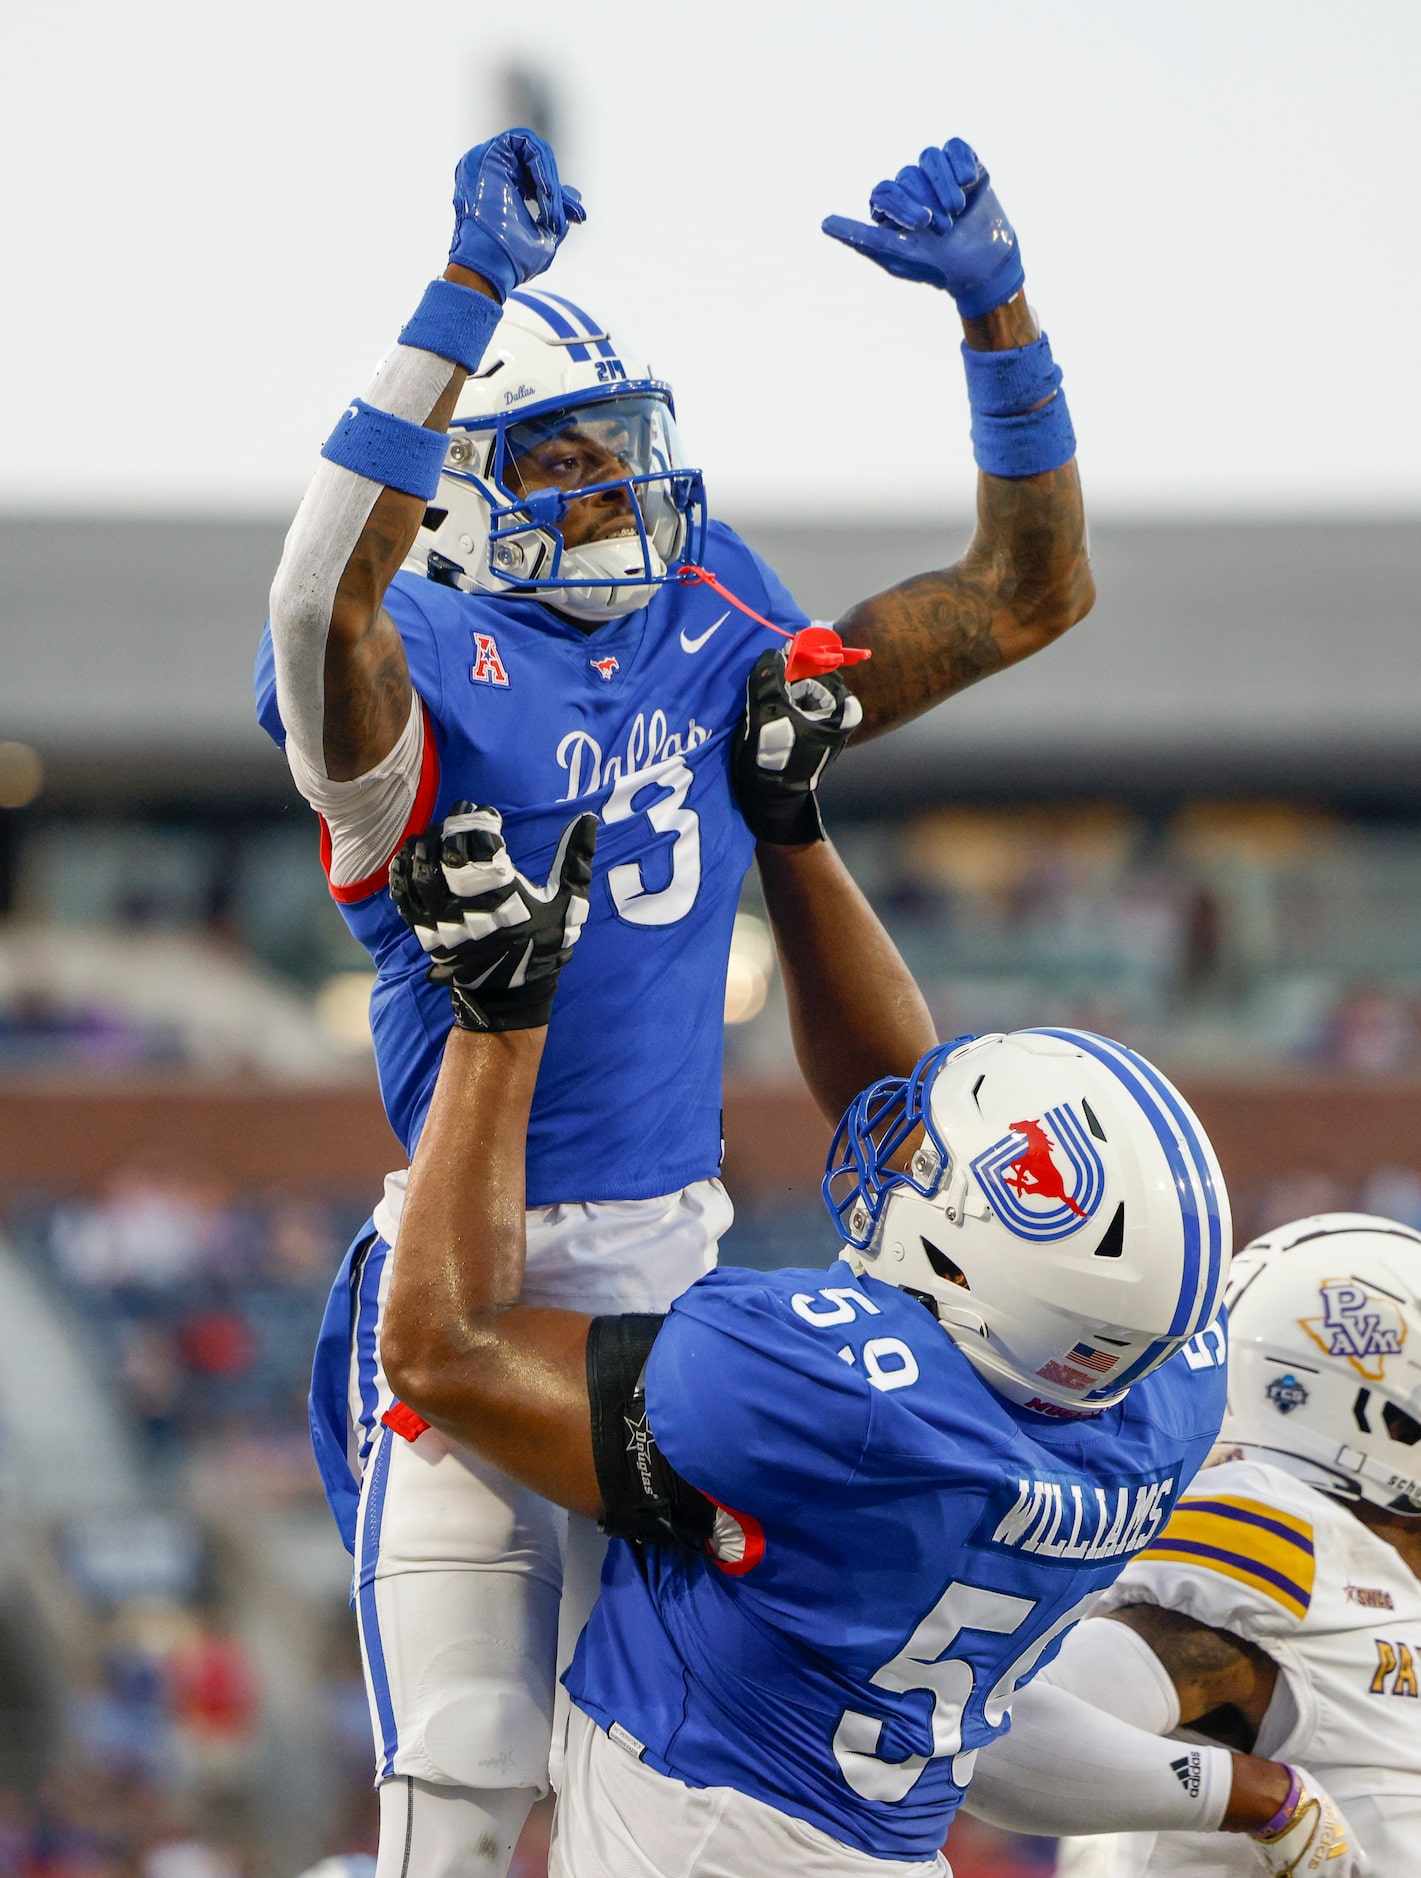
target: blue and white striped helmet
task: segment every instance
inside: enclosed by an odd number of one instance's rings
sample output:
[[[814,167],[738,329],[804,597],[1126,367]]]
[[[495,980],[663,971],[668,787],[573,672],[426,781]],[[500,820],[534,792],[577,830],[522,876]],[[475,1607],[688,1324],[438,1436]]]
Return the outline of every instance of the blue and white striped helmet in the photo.
[[[675,423],[672,390],[576,304],[538,284],[512,292],[478,371],[465,382],[450,427],[444,474],[406,567],[462,589],[535,597],[589,624],[621,616],[646,604],[658,585],[675,579],[678,561],[699,559],[704,544],[705,502],[700,472],[684,463]],[[596,504],[579,508],[580,530],[591,520],[598,532],[568,544],[562,525],[573,502]]]
[[[1232,1230],[1227,1194],[1213,1147],[1183,1097],[1158,1070],[1124,1046],[1080,1030],[1040,1029],[948,1042],[924,1057],[910,1078],[885,1080],[859,1097],[835,1133],[824,1183],[825,1199],[847,1243],[845,1256],[855,1268],[921,1296],[980,1374],[1007,1398],[1055,1416],[1093,1415],[1119,1401],[1129,1388],[1215,1321],[1229,1264]]]

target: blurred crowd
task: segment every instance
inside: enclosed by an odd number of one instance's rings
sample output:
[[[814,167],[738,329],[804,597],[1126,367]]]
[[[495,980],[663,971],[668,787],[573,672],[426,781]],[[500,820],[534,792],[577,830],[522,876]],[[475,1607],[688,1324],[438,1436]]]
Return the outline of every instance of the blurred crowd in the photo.
[[[834,830],[843,853],[923,983],[943,1035],[1062,1020],[1116,1034],[1179,1069],[1300,1062],[1387,1075],[1421,1068],[1421,823],[1347,815],[1293,802],[1189,802],[1150,814],[1105,801],[938,809],[897,821],[845,822]],[[360,1045],[368,965],[323,889],[309,817],[238,829],[134,823],[34,823],[14,859],[11,930],[85,934],[105,948],[77,975],[52,945],[12,959],[0,924],[0,1072],[75,1067],[98,1073],[203,1062],[218,993],[169,970],[167,1003],[140,976],[155,940],[194,939],[229,971],[236,964],[293,1000],[283,1022],[289,1034],[300,1010],[336,1050]],[[763,928],[756,930],[753,878],[727,993],[731,1069],[770,1077],[790,1070],[788,1035]],[[124,937],[146,936],[147,953],[124,954]],[[191,1005],[206,1000],[208,1029]]]
[[[325,1853],[369,1854],[375,1831],[366,1704],[344,1582],[348,1564],[328,1529],[304,1425],[311,1351],[333,1273],[371,1195],[223,1189],[154,1158],[93,1190],[10,1194],[2,1238],[69,1327],[130,1445],[142,1491],[127,1513],[61,1521],[43,1534],[30,1581],[45,1583],[41,1633],[56,1640],[48,1681],[23,1707],[0,1621],[0,1878],[296,1878],[269,1832],[274,1793]],[[1405,1078],[1421,1070],[1421,824],[1349,820],[1292,804],[1195,804],[1153,818],[1111,805],[955,809],[841,829],[839,846],[923,984],[942,1036],[1058,1020],[1117,1034],[1180,1073],[1287,1065]],[[98,1077],[241,1065],[309,1076],[344,1061],[368,1075],[366,966],[323,891],[304,820],[247,832],[129,825],[38,826],[16,862],[13,921],[0,925],[0,1077],[62,1072]],[[727,1060],[730,1077],[774,1084],[793,1074],[782,987],[752,880],[738,921],[727,991]],[[1346,1180],[1305,1163],[1233,1191],[1238,1240],[1300,1213],[1352,1207],[1421,1224],[1421,1154]],[[827,1264],[836,1241],[812,1194],[785,1206],[743,1191],[723,1257],[759,1267]],[[949,1847],[958,1878],[1045,1878],[1054,1860],[1047,1842],[1011,1841],[963,1819]],[[515,1869],[517,1878],[544,1878],[548,1807],[535,1810]],[[299,1629],[283,1634],[282,1600],[305,1572]]]
[[[8,1221],[10,1241],[55,1283],[97,1347],[137,1432],[155,1460],[181,1457],[195,1441],[257,1440],[271,1446],[274,1468],[292,1432],[303,1439],[311,1351],[331,1280],[363,1210],[359,1204],[289,1196],[228,1196],[185,1178],[135,1169],[118,1174],[101,1192],[55,1200],[32,1197],[13,1206]]]

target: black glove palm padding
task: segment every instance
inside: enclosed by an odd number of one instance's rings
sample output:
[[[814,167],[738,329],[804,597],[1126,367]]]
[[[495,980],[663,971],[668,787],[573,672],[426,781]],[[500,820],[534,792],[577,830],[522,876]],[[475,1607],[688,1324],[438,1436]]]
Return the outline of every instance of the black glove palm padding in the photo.
[[[587,813],[566,826],[546,885],[538,888],[516,870],[502,837],[499,811],[460,801],[444,822],[405,843],[390,865],[390,892],[399,911],[431,958],[427,979],[450,986],[456,1024],[469,1030],[498,1031],[540,1027],[548,1022],[560,972],[585,922],[598,817]]]
[[[783,846],[806,845],[825,837],[815,792],[820,778],[862,720],[862,707],[836,671],[787,683],[785,650],[769,649],[761,655],[748,676],[746,713],[733,739],[731,759],[732,783],[742,815],[756,839]]]

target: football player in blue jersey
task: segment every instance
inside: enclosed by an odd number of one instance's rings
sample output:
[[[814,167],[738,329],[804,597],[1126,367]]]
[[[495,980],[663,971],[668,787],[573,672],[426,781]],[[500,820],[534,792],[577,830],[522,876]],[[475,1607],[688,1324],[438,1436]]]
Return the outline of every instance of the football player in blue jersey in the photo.
[[[1231,1244],[1228,1203],[1212,1148],[1177,1089],[1129,1049],[1084,1032],[1048,1029],[928,1046],[909,1075],[876,1080],[850,1103],[831,1148],[825,1191],[844,1249],[829,1270],[712,1271],[661,1313],[599,1315],[520,1302],[525,1256],[523,1141],[558,975],[583,924],[597,827],[591,815],[569,825],[546,888],[515,872],[492,813],[464,805],[454,818],[405,847],[392,868],[392,893],[452,995],[455,1023],[414,1163],[382,1335],[390,1383],[431,1428],[614,1535],[598,1600],[566,1680],[573,1696],[550,1870],[554,1878],[741,1878],[750,1871],[930,1878],[979,1750],[1004,1733],[1013,1698],[1126,1565],[1155,1540],[1214,1439],[1224,1407],[1224,1333],[1217,1314]],[[826,1113],[853,1082],[931,1040],[930,1020],[905,966],[826,842],[758,848],[803,1067]],[[1117,1819],[1258,1833],[1271,1872],[1348,1848],[1319,1835],[1320,1803],[1274,1762],[1159,1743],[1057,1690],[1058,1722],[1088,1722]],[[767,721],[801,732],[784,685],[751,696],[739,748],[754,754]],[[753,762],[736,768],[739,793],[779,798],[778,772]]]
[[[602,1312],[660,1309],[710,1265],[731,1210],[719,1180],[722,987],[732,921],[754,837],[730,796],[729,747],[751,669],[774,633],[797,634],[808,622],[769,568],[708,512],[700,475],[681,454],[669,388],[599,322],[539,279],[584,208],[537,137],[515,130],[470,151],[458,165],[451,260],[330,438],[285,544],[257,672],[259,712],[320,819],[330,888],[379,970],[371,1011],[381,1090],[394,1129],[412,1153],[433,1091],[450,1011],[384,889],[389,860],[404,839],[464,800],[499,803],[510,853],[526,874],[544,877],[572,804],[600,816],[603,858],[578,952],[564,979],[528,1122],[526,1299]],[[431,1433],[394,1397],[380,1363],[378,1331],[405,1185],[400,1173],[351,1249],[333,1291],[312,1385],[313,1437],[332,1506],[357,1560],[357,1606],[381,1780],[382,1878],[414,1865],[424,1874],[502,1871],[530,1800],[545,1786],[557,1653],[570,1649],[597,1578],[600,1538],[468,1451]],[[829,218],[825,231],[894,273],[950,293],[961,317],[979,480],[979,525],[962,559],[853,607],[839,625],[866,652],[827,730],[874,734],[1045,645],[1084,614],[1093,599],[1071,428],[1051,351],[1027,307],[1016,237],[971,149],[955,139],[874,189],[868,224]],[[787,795],[778,807],[783,835],[807,806]]]

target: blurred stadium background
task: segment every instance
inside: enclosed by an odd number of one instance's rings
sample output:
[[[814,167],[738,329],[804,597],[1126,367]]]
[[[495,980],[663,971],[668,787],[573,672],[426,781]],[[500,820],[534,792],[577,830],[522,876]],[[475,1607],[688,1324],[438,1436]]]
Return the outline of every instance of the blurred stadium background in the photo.
[[[35,389],[0,470],[0,1878],[290,1878],[325,1854],[373,1851],[375,1816],[347,1563],[319,1495],[303,1415],[309,1354],[333,1268],[398,1151],[378,1109],[364,1009],[371,982],[323,886],[313,820],[250,715],[250,666],[308,413],[272,444],[280,468],[268,476],[246,434],[234,456],[232,501],[215,494],[210,450],[195,495],[123,480],[124,449],[142,454],[143,399],[156,389],[169,422],[189,416],[154,351],[117,374],[129,404],[70,436]],[[1334,485],[1314,474],[1303,440],[1320,402],[1340,436],[1349,422],[1401,425],[1375,386],[1253,387],[1277,427],[1270,469],[1232,441],[1219,452],[1217,495],[1152,458],[1151,424],[1126,421],[1142,380],[1114,350],[1131,335],[1092,328],[1101,297],[1125,284],[1113,242],[1101,234],[1088,278],[1071,276],[1065,194],[1038,194],[1031,255],[1049,253],[1051,324],[1101,476],[1086,457],[1100,603],[1062,645],[883,742],[849,753],[826,792],[843,852],[925,986],[942,1035],[1058,1020],[1106,1030],[1156,1056],[1181,1081],[1220,1146],[1241,1234],[1322,1207],[1358,1205],[1421,1225],[1421,670],[1415,657],[1421,531],[1415,475],[1392,488],[1381,429],[1342,452]],[[1259,1],[1250,42],[1227,6],[1206,0],[1197,43],[1152,39],[1127,4],[1025,5],[1011,30],[1034,54],[1033,106],[1014,115],[1016,78],[983,76],[976,135],[1061,141],[1044,45],[1060,56],[1079,26],[1082,71],[1107,47],[1166,88],[1194,86],[1206,42],[1233,33],[1233,78],[1210,95],[1219,175],[1240,163],[1278,188],[1297,147],[1253,120],[1265,94],[1273,110],[1320,122],[1318,99],[1343,86],[1378,139],[1406,59],[1372,54],[1416,30],[1378,3],[1369,36],[1334,27],[1328,8]],[[725,1257],[762,1265],[827,1262],[835,1249],[816,1194],[825,1134],[797,1082],[768,932],[749,882],[726,986],[727,1176],[739,1213]],[[744,476],[729,516],[819,617],[960,551],[969,523],[924,525],[939,491],[921,480],[926,452],[962,457],[966,423],[928,426],[900,487],[891,449],[864,473],[870,510],[823,507],[819,527]],[[470,136],[518,119],[563,134],[605,183],[636,148],[563,59],[484,61]],[[1169,419],[1196,442],[1245,388],[1233,327],[1210,326],[1167,225],[1155,233],[1152,316],[1195,325],[1200,352],[1174,338],[1173,371],[1197,375]],[[862,84],[819,9],[784,6],[747,78],[757,112],[773,97],[780,149],[813,119],[809,71],[851,101]],[[785,328],[770,343],[783,392],[798,402],[822,489],[876,439],[816,430],[818,324]],[[949,1846],[957,1878],[1018,1878],[1053,1870],[1053,1848],[960,1823]],[[744,146],[747,117],[723,116],[725,44],[709,45],[685,133],[714,201],[716,139]],[[686,370],[710,385],[730,372],[694,320],[725,317],[740,281],[704,246]],[[102,58],[89,40],[61,61],[67,101],[49,112],[55,150],[89,148],[81,100]],[[312,363],[311,412],[324,412],[387,324],[377,307],[331,358]],[[395,81],[409,124],[421,109],[441,185],[453,138],[442,94],[423,111],[419,84]],[[1182,100],[1135,122],[1163,186]],[[185,30],[158,0],[139,9],[156,70]],[[258,212],[236,238],[259,258],[268,239],[309,257],[304,224],[270,232]],[[949,10],[897,0],[882,19],[932,35],[950,32]],[[293,46],[337,30],[337,11],[309,0],[290,13]],[[246,109],[239,82],[196,89],[172,109]],[[518,1878],[541,1878],[547,1809],[537,1812],[519,1856]],[[69,208],[34,209],[27,237],[37,267]],[[922,301],[899,300],[912,368],[928,356]],[[1110,50],[1081,138],[1105,139]],[[721,240],[749,238],[729,180],[722,178]],[[833,162],[871,172],[879,151],[835,137]],[[137,193],[103,225],[112,255],[127,241]],[[148,152],[137,166],[157,190],[185,170]],[[290,78],[257,6],[252,41]],[[218,41],[181,53],[214,79]],[[633,279],[669,328],[645,266]],[[761,8],[731,9],[753,41]],[[415,219],[442,229],[441,193]],[[755,429],[741,426],[740,450],[756,459]]]
[[[0,524],[0,621],[25,654],[5,695],[0,944],[0,1477],[10,1515],[0,1556],[0,1795],[45,1874],[141,1869],[148,1878],[294,1873],[315,1853],[370,1844],[365,1708],[345,1601],[347,1562],[329,1527],[305,1441],[303,1402],[309,1353],[331,1271],[397,1150],[377,1106],[364,1013],[369,971],[322,888],[312,818],[247,713],[248,668],[280,525],[131,521]],[[1354,1204],[1421,1222],[1421,681],[1411,649],[1421,524],[1109,524],[1095,529],[1098,612],[1062,645],[838,766],[829,809],[841,847],[924,983],[944,1035],[1052,1019],[1104,1029],[1156,1055],[1181,1080],[1221,1147],[1242,1234],[1313,1208]],[[724,1254],[754,1264],[827,1263],[835,1247],[815,1190],[826,1136],[797,1082],[771,948],[750,882],[726,988],[728,1180],[740,1213]],[[741,525],[813,611],[828,616],[900,572],[951,558],[967,531],[779,528],[747,516]],[[1049,1869],[1049,1847],[1004,1848],[967,1824],[952,1847],[958,1876]]]

